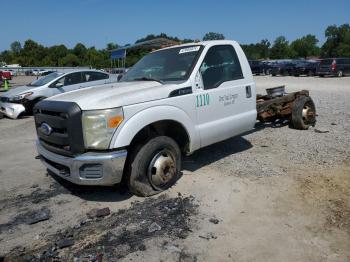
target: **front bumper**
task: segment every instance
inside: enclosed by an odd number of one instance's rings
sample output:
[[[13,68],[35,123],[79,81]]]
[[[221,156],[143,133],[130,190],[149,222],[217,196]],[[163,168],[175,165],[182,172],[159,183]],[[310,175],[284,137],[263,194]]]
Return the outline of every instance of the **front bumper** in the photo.
[[[0,102],[0,112],[4,114],[8,117],[14,119],[18,118],[18,117],[21,113],[25,112],[25,108],[22,104],[10,103],[4,102]]]
[[[125,161],[126,161],[127,151],[123,150],[103,153],[95,152],[88,152],[76,157],[68,157],[56,154],[47,150],[37,140],[36,146],[42,162],[50,171],[62,178],[75,184],[84,185],[102,185],[104,186],[113,185],[121,182]]]

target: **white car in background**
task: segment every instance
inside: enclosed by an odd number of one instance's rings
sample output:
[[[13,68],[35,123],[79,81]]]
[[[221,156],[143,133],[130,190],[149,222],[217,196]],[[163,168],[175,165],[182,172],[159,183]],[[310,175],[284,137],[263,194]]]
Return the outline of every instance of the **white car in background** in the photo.
[[[25,86],[14,88],[0,96],[0,113],[2,113],[8,117],[14,119],[25,113],[32,113],[33,108],[36,103],[48,97],[67,92],[83,88],[116,82],[118,81],[117,76],[113,75],[97,70],[77,70],[64,73],[55,72],[40,78]]]

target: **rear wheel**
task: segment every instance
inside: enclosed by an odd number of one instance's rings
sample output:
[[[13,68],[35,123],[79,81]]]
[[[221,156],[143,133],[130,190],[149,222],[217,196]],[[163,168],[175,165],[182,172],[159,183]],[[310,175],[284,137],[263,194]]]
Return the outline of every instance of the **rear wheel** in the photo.
[[[308,76],[311,77],[315,75],[315,73],[311,70],[308,71]]]
[[[127,182],[130,191],[139,196],[150,196],[161,192],[173,186],[179,178],[181,169],[181,152],[179,146],[172,138],[165,136],[159,136],[151,139],[143,145],[138,147],[134,152],[131,152],[131,156],[127,165]]]
[[[343,77],[343,71],[339,70],[337,73],[338,78],[339,77]]]
[[[307,130],[310,126],[314,126],[316,122],[316,111],[315,106],[313,100],[309,97],[304,96],[296,99],[294,102],[292,110],[292,123],[294,128],[296,129],[303,130]]]

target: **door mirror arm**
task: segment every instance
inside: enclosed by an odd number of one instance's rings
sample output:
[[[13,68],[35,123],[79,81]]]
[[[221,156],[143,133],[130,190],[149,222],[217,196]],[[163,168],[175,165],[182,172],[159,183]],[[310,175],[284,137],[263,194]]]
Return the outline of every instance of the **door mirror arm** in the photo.
[[[204,89],[204,87],[201,73],[200,72],[199,70],[196,74],[195,79],[195,88],[198,89]]]

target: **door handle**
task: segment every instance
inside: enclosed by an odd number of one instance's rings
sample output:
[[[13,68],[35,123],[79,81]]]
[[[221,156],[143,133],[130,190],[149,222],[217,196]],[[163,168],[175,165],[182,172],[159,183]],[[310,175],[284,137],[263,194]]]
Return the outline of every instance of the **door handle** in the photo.
[[[247,86],[245,87],[246,91],[246,96],[247,98],[251,98],[252,94],[251,90],[251,86]]]

